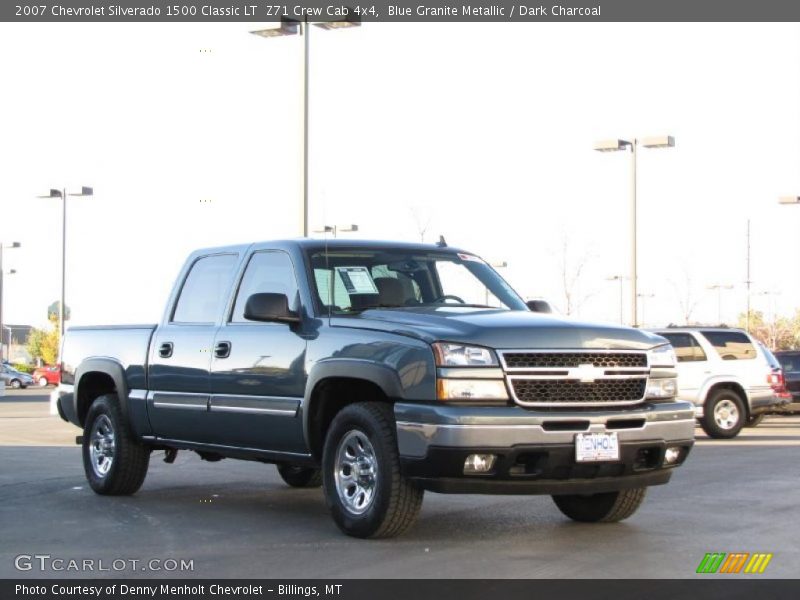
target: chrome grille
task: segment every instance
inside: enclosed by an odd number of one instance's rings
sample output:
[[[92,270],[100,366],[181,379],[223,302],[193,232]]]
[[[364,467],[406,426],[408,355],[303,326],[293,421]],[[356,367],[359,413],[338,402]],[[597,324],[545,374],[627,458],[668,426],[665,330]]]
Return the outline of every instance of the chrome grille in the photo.
[[[539,351],[533,350],[508,350],[499,353],[515,403],[528,407],[567,407],[624,406],[642,402],[645,397],[649,372],[647,354],[643,351],[608,350],[604,351],[592,350]]]

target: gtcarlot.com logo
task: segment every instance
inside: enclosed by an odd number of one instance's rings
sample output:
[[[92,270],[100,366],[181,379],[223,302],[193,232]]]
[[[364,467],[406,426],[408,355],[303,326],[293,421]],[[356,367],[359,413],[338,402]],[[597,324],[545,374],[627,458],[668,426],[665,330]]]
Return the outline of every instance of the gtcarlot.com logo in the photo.
[[[706,553],[695,572],[702,574],[757,574],[764,573],[773,556],[773,553]]]

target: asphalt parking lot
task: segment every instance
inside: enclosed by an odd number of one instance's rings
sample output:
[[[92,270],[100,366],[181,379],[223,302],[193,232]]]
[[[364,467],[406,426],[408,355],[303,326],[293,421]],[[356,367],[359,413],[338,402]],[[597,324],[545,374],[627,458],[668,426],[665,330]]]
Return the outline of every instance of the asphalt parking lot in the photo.
[[[800,417],[772,417],[730,441],[707,440],[698,429],[698,443],[686,465],[677,471],[669,485],[652,488],[645,504],[630,520],[618,524],[586,525],[565,520],[548,497],[426,495],[421,517],[409,534],[395,540],[365,541],[342,536],[327,514],[320,490],[298,490],[286,488],[271,465],[229,460],[208,464],[189,452],[181,452],[173,465],[163,463],[163,452],[153,453],[149,475],[141,491],[132,497],[99,497],[87,487],[75,438],[79,430],[48,414],[48,390],[8,391],[0,401],[0,515],[3,542],[0,546],[0,578],[139,576],[281,578],[568,578],[696,578],[695,570],[706,552],[768,552],[774,555],[764,575],[736,577],[796,577],[800,563],[800,523],[796,516],[800,493]],[[60,559],[126,561],[122,570],[82,572],[14,568],[17,555],[47,555]],[[141,566],[152,559],[192,561],[192,571],[143,571]]]

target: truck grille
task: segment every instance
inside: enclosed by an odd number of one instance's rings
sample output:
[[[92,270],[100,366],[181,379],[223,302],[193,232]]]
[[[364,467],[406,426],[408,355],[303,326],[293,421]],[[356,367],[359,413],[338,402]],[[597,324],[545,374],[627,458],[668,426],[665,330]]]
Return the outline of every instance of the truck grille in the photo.
[[[603,379],[590,383],[583,383],[579,381],[566,379],[512,379],[512,387],[518,403],[525,405],[572,405],[633,403],[643,400],[646,387],[647,379],[643,377],[631,379]]]
[[[544,368],[553,369],[573,368],[583,364],[591,364],[595,367],[620,368],[647,368],[647,355],[643,352],[542,352],[508,352],[503,354],[505,364],[508,369],[540,369]]]
[[[516,404],[528,407],[580,407],[625,406],[644,401],[649,373],[647,354],[643,351],[592,350],[540,351],[511,351],[500,351],[501,361]]]

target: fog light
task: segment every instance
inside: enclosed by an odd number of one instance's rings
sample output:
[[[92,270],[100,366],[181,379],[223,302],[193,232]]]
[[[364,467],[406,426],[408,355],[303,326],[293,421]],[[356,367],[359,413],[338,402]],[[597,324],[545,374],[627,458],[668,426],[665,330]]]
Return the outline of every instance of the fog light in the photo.
[[[490,472],[494,465],[496,458],[496,456],[492,454],[471,454],[466,459],[464,465],[464,474],[484,474]]]
[[[681,447],[668,447],[665,452],[664,459],[665,464],[673,464],[677,463],[680,457],[681,453]]]

